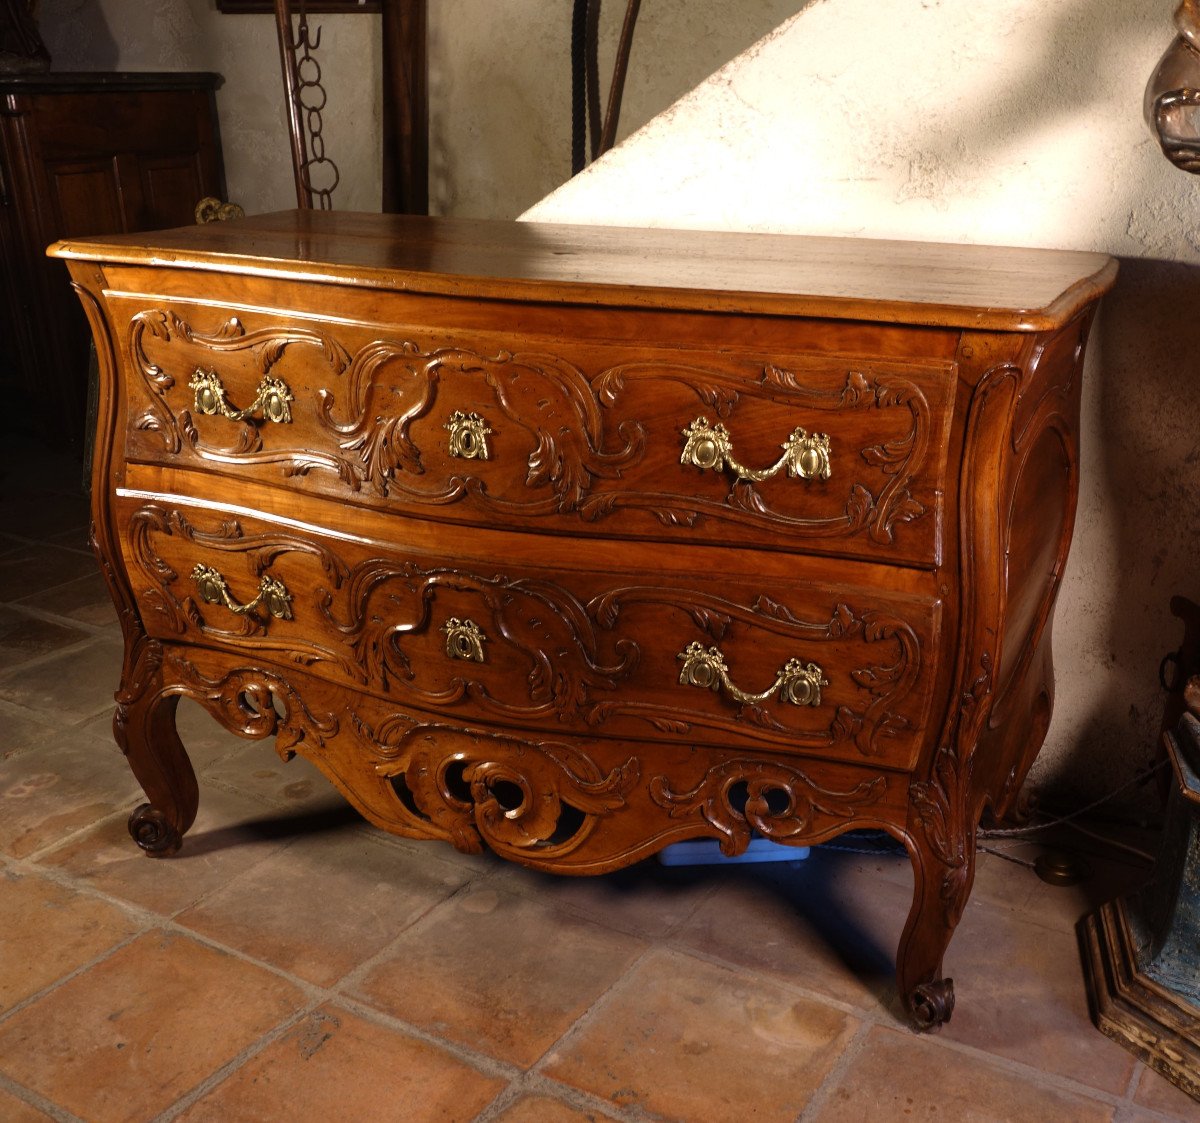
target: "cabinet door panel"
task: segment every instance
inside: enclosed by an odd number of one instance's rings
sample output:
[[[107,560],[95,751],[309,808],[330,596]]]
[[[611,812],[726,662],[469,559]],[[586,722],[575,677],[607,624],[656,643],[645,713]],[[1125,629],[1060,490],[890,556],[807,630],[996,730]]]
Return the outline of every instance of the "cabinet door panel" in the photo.
[[[46,172],[52,195],[52,204],[56,227],[55,235],[67,238],[122,231],[126,229],[118,160],[108,157],[85,161],[64,161],[47,164]]]

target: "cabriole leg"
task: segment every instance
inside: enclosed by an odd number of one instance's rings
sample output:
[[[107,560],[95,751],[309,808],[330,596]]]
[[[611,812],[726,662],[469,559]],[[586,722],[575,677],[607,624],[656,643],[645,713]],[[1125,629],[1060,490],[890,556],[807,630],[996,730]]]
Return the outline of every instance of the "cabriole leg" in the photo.
[[[968,898],[973,880],[975,849],[975,830],[969,830],[959,839],[947,839],[945,847],[934,846],[923,837],[910,837],[906,843],[914,869],[914,898],[897,952],[897,978],[901,998],[914,1027],[921,1032],[935,1030],[951,1018],[955,1002],[953,980],[943,977],[943,958]]]
[[[116,740],[149,800],[132,811],[128,825],[131,836],[147,856],[166,857],[180,850],[183,835],[194,822],[198,804],[198,786],[191,763],[177,733],[175,721],[178,695],[164,691],[161,647],[155,641],[143,641],[134,658],[127,660],[113,725]]]

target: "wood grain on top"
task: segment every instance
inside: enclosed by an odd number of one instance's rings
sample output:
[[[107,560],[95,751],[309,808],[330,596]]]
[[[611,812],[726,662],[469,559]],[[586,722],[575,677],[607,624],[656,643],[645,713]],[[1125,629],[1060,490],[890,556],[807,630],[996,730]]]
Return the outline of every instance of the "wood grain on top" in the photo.
[[[160,232],[62,241],[49,248],[52,255],[72,259],[188,267],[455,295],[596,304],[851,318],[934,326],[1029,331],[1058,327],[1115,282],[1116,263],[1104,254],[862,239],[566,225],[316,211],[286,211],[234,221]]]

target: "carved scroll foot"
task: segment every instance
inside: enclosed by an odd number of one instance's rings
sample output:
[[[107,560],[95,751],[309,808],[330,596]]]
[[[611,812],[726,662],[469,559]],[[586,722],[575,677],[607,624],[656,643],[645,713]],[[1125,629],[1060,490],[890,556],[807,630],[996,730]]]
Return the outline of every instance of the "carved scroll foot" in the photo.
[[[143,803],[133,810],[128,821],[128,828],[130,835],[144,853],[151,857],[168,857],[178,852],[182,844],[182,837],[179,831],[174,828],[163,812],[147,803]]]
[[[904,996],[905,1005],[911,1019],[918,1032],[925,1032],[935,1030],[950,1020],[954,1008],[955,998],[952,979],[939,979],[932,982],[918,985],[908,994]]]
[[[975,859],[975,831],[969,819],[938,813],[939,803],[925,800],[929,789],[921,786],[916,792],[915,806],[906,843],[914,870],[914,898],[897,953],[897,980],[906,1013],[917,1032],[933,1031],[950,1019],[954,1006],[953,982],[943,974],[943,959],[967,901],[973,880]]]
[[[198,803],[198,788],[193,768],[176,731],[175,716],[179,696],[165,687],[162,672],[162,649],[158,642],[141,637],[130,644],[113,724],[114,736],[149,801],[133,811],[129,821],[130,834],[146,855],[165,857],[179,850],[182,838],[195,819]]]

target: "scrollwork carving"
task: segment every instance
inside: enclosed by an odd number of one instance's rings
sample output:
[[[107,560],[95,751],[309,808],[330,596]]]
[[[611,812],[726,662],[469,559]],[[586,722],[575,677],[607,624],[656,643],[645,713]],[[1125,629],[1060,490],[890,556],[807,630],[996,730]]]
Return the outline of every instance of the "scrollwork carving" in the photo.
[[[339,587],[349,574],[345,563],[318,542],[278,532],[248,536],[237,519],[224,520],[213,531],[195,528],[183,511],[149,503],[135,511],[129,520],[129,538],[132,557],[150,582],[139,594],[143,612],[154,615],[161,629],[172,635],[184,635],[190,627],[224,642],[246,644],[283,654],[290,660],[306,665],[321,661],[331,661],[356,678],[362,676],[346,656],[313,641],[290,637],[267,637],[267,620],[291,618],[291,596],[283,585],[265,572],[283,556],[298,554],[315,557],[331,586]],[[259,582],[260,599],[268,605],[265,613],[244,612],[218,622],[207,620],[199,603],[190,595],[178,596],[175,587],[180,575],[160,553],[155,541],[160,537],[176,537],[196,545],[198,553],[244,554],[252,559],[251,569]],[[206,602],[205,589],[217,592],[211,581],[197,588]],[[219,592],[214,603],[229,606]],[[198,565],[203,574],[210,567]]]
[[[598,693],[615,691],[639,663],[640,649],[635,641],[621,638],[612,644],[612,660],[603,661],[596,632],[586,610],[567,589],[553,582],[529,578],[485,577],[452,567],[429,567],[387,559],[371,559],[355,567],[347,582],[340,615],[331,596],[325,596],[321,608],[335,631],[344,638],[367,677],[426,706],[446,707],[469,696],[493,714],[528,720],[554,715],[567,722]],[[507,661],[519,656],[528,663],[524,698],[497,697],[475,673],[475,641],[461,621],[440,625],[449,645],[465,638],[467,646],[456,653],[451,677],[440,673],[435,686],[424,685],[405,649],[405,639],[433,628],[433,607],[440,592],[467,594],[479,604],[473,611],[486,624],[487,633],[505,642]],[[389,605],[386,614],[370,607],[382,599]],[[482,657],[482,625],[477,622]]]
[[[626,798],[640,779],[640,764],[634,756],[605,774],[583,748],[553,741],[533,741],[513,735],[455,728],[396,715],[373,727],[360,717],[353,718],[359,735],[370,747],[376,773],[396,781],[417,812],[445,834],[458,849],[471,853],[479,852],[484,842],[497,853],[527,861],[533,851],[540,860],[552,860],[569,854],[584,843],[601,820],[626,806]]]
[[[229,730],[247,738],[258,739],[274,735],[276,739],[276,751],[286,760],[302,745],[318,751],[339,732],[339,719],[331,713],[313,713],[297,689],[280,674],[263,668],[244,668],[233,670],[217,678],[206,676],[193,662],[181,655],[175,654],[169,658],[172,681],[178,684],[174,689],[204,705]]]
[[[531,517],[572,513],[594,522],[623,509],[643,509],[666,527],[695,525],[703,516],[748,527],[767,521],[795,536],[811,539],[843,538],[865,533],[878,545],[892,545],[897,525],[924,517],[926,507],[912,495],[911,481],[927,468],[932,410],[919,385],[897,373],[849,370],[841,390],[814,390],[798,372],[767,364],[756,387],[738,375],[703,365],[650,360],[616,364],[590,378],[568,360],[551,354],[498,352],[492,355],[454,347],[425,351],[412,341],[376,340],[351,353],[329,335],[303,328],[264,328],[249,333],[235,317],[212,334],[197,333],[175,313],[150,309],[133,318],[129,350],[149,392],[150,404],[134,427],[159,431],[171,454],[188,444],[201,456],[247,463],[278,463],[288,475],[328,470],[354,491],[364,488],[424,505],[444,506],[469,499],[489,511]],[[627,482],[628,471],[644,463],[648,450],[643,425],[628,418],[606,426],[605,414],[620,407],[624,389],[638,380],[678,383],[719,417],[729,417],[744,393],[823,413],[902,409],[912,416],[907,433],[860,450],[858,459],[887,478],[876,492],[851,478],[841,514],[808,516],[772,509],[756,485],[757,474],[733,482],[724,499],[709,499],[670,479],[652,490]],[[172,374],[147,357],[146,336],[168,343],[176,338],[215,353],[250,352],[265,378],[286,348],[301,344],[320,348],[330,369],[331,384],[316,390],[315,422],[329,433],[330,445],[283,447],[287,435],[276,431],[271,450],[263,450],[260,423],[239,421],[237,441],[228,447],[206,446],[187,408],[173,414],[166,397],[185,373]],[[475,377],[485,385],[512,431],[527,433],[532,443],[525,460],[526,494],[510,497],[489,489],[479,464],[489,459],[484,428],[471,432],[463,473],[429,477],[410,427],[433,410],[442,377]],[[829,444],[823,433],[796,439],[793,461],[801,475],[824,481],[829,476]],[[470,416],[456,410],[449,420],[452,452],[463,459],[461,420]]]
[[[981,711],[992,690],[992,658],[984,652],[979,673],[961,699],[955,734],[951,741],[942,744],[935,755],[929,780],[911,783],[909,791],[911,804],[929,849],[940,864],[940,897],[943,904],[946,926],[953,930],[960,918],[973,870],[975,811],[971,798],[973,767]]]
[[[688,506],[670,508],[670,520],[691,525],[703,514],[744,524],[766,518],[805,538],[839,538],[865,532],[879,545],[892,545],[897,524],[915,521],[927,510],[911,493],[910,484],[927,467],[932,411],[922,390],[913,381],[893,373],[867,374],[859,370],[848,371],[844,386],[837,392],[815,390],[796,372],[769,364],[763,370],[758,389],[773,400],[824,412],[906,409],[912,417],[908,432],[890,441],[861,449],[860,460],[890,478],[877,495],[858,482],[852,482],[841,515],[828,517],[797,516],[771,508],[754,485],[760,473],[747,472],[735,481],[723,503],[690,495]],[[607,369],[592,381],[602,405],[615,408],[627,383],[637,379],[673,380],[682,383],[719,416],[728,417],[741,397],[732,376],[708,368],[661,363],[630,363]],[[645,507],[657,511],[665,506],[665,496],[628,492],[590,495],[579,508],[584,517],[604,517],[618,507]],[[823,433],[818,448],[802,447],[811,457],[811,476],[828,479],[828,440]],[[727,458],[715,449],[713,462]],[[783,464],[790,463],[786,443]]]
[[[178,852],[182,845],[182,836],[169,822],[164,812],[148,803],[142,803],[135,808],[128,818],[127,828],[130,836],[143,852],[153,857],[166,857]]]
[[[665,604],[686,611],[705,632],[719,642],[735,619],[755,630],[764,628],[795,639],[798,644],[819,644],[853,639],[870,646],[887,645],[895,652],[894,661],[860,667],[852,671],[849,678],[872,700],[858,707],[842,702],[824,729],[811,734],[782,724],[759,702],[749,695],[734,696],[741,706],[728,720],[682,710],[680,702],[671,707],[615,699],[597,702],[587,713],[587,723],[598,726],[616,714],[635,714],[663,731],[684,716],[691,722],[735,730],[747,724],[812,747],[828,747],[848,741],[866,758],[882,754],[886,740],[908,734],[913,722],[900,711],[901,704],[919,682],[923,663],[921,640],[911,625],[899,618],[876,610],[858,614],[846,603],[837,604],[828,623],[802,620],[781,604],[762,594],[748,610],[734,602],[701,593],[640,586],[616,588],[589,603],[588,612],[603,628],[615,628],[623,608],[639,603]],[[820,705],[820,687],[829,685],[822,674],[818,684],[815,671],[796,680],[813,684],[802,704]]]
[[[198,404],[202,390],[190,384],[197,379],[197,368],[194,362],[186,380],[175,376],[151,359],[147,351],[147,336],[165,346],[178,341],[214,356],[247,351],[253,358],[261,377],[258,389],[264,404],[270,402],[276,414],[270,419],[280,421],[290,416],[291,393],[282,382],[271,376],[273,368],[290,346],[309,346],[319,349],[333,374],[340,374],[349,364],[350,356],[336,340],[324,333],[305,328],[265,329],[247,332],[240,320],[233,316],[212,333],[199,332],[172,310],[150,309],[136,314],[131,321],[128,346],[132,367],[140,373],[148,393],[148,406],[134,421],[134,429],[159,432],[168,453],[177,455],[186,443],[199,451],[248,459],[289,459],[289,454],[262,454],[261,423],[250,417],[251,410],[224,413],[237,422],[235,443],[228,446],[205,446],[196,428],[189,409],[183,407],[175,414],[165,399],[180,381],[195,391]],[[217,395],[210,391],[217,413]],[[186,366],[186,356],[179,361]]]
[[[650,783],[650,796],[657,805],[668,810],[672,818],[700,817],[721,833],[720,848],[728,857],[744,853],[754,830],[772,841],[787,843],[811,836],[819,829],[821,817],[842,823],[864,815],[866,809],[883,797],[887,784],[882,777],[865,780],[848,791],[825,790],[797,767],[750,759],[732,759],[711,767],[696,785],[687,791],[674,791],[668,776],[655,776]],[[744,795],[744,803],[733,794]]]

